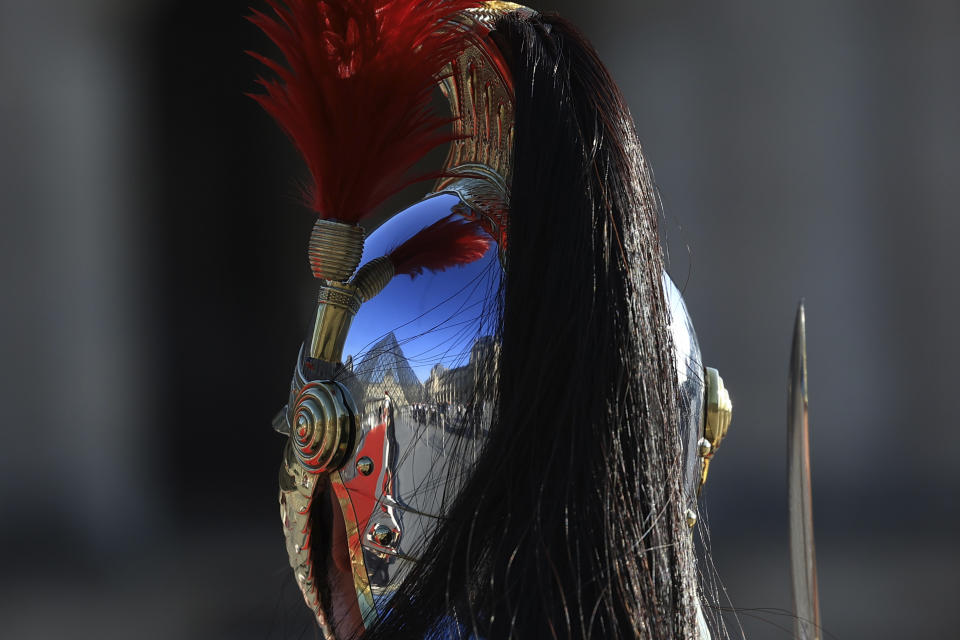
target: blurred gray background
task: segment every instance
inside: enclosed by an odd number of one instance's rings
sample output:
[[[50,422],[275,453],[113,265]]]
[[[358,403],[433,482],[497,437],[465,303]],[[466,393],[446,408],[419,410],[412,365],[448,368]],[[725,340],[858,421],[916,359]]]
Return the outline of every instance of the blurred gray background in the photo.
[[[257,68],[242,50],[267,48],[262,36],[242,19],[249,3],[147,0],[0,0],[0,265],[3,437],[0,447],[0,635],[6,638],[314,638],[287,567],[274,492],[281,443],[268,424],[283,400],[312,297],[304,253],[311,218],[292,198],[299,161],[280,132],[249,98]],[[956,638],[952,606],[958,598],[957,361],[960,104],[960,6],[957,2],[747,1],[703,2],[596,1],[535,3],[573,18],[592,39],[628,98],[663,197],[671,267],[697,323],[705,359],[722,372],[735,402],[733,429],[717,457],[705,492],[716,572],[727,588],[720,601],[733,636],[790,638],[785,485],[785,396],[791,325],[799,297],[807,303],[815,510],[823,620],[829,638]]]

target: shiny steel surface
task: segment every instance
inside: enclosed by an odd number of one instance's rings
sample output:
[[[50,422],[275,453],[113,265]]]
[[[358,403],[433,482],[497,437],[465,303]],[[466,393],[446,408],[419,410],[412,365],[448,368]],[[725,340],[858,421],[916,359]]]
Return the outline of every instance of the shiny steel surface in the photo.
[[[821,632],[813,524],[808,412],[806,344],[805,327],[805,309],[801,300],[796,316],[790,364],[788,388],[787,454],[788,458],[788,496],[790,531],[790,550],[794,606],[796,618],[795,627],[797,640],[820,640]]]
[[[484,406],[467,417],[447,407],[467,391],[482,387],[483,377],[492,371],[492,339],[501,275],[497,251],[493,250],[479,262],[442,273],[388,280],[382,294],[362,304],[352,284],[326,282],[323,287],[313,334],[327,337],[309,342],[298,358],[287,407],[274,420],[274,429],[289,435],[281,476],[281,510],[290,561],[303,594],[323,630],[326,625],[311,562],[309,514],[319,474],[341,469],[330,476],[330,483],[342,511],[361,615],[369,620],[374,614],[375,597],[391,592],[418,552],[449,496],[455,495],[457,479],[466,473],[478,448],[479,420],[486,415]],[[415,233],[464,206],[458,198],[449,194],[427,197],[384,224],[366,243],[366,264],[382,264],[381,256]],[[339,363],[345,344],[350,355],[331,380],[317,380],[315,371],[307,368],[313,357]],[[334,349],[315,349],[316,345],[335,345]],[[346,329],[356,313],[349,336]]]
[[[663,274],[663,287],[670,314],[672,335],[674,343],[679,392],[678,404],[681,422],[679,431],[682,441],[684,457],[684,490],[688,507],[695,511],[702,465],[699,442],[702,438],[706,416],[704,368],[701,353],[692,321],[682,295],[668,275]]]
[[[695,511],[697,498],[707,478],[710,463],[729,427],[732,414],[732,402],[716,369],[704,367],[693,323],[681,294],[669,276],[664,273],[663,282],[665,296],[669,307],[680,395],[678,401],[681,423],[679,430],[684,452],[684,489],[689,509]],[[696,516],[687,520],[691,527],[696,523]]]
[[[352,394],[358,406],[358,438],[349,460],[331,479],[345,516],[358,599],[367,617],[374,615],[374,605],[384,604],[412,564],[419,558],[430,535],[480,451],[490,415],[483,396],[484,380],[492,373],[496,351],[493,335],[495,330],[502,273],[497,251],[493,248],[479,262],[414,279],[404,276],[392,279],[379,295],[364,303],[357,314],[345,348],[346,364],[336,377]],[[453,212],[462,212],[464,205],[455,195],[443,194],[428,197],[392,218],[367,239],[363,261],[368,265],[414,233]]]

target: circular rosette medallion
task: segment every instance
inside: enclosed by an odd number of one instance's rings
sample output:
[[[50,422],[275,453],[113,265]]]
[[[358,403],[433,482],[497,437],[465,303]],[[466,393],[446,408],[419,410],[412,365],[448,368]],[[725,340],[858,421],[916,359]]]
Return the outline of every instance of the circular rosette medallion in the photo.
[[[298,460],[311,474],[335,470],[342,466],[353,445],[355,417],[348,406],[344,391],[340,384],[335,382],[310,382],[300,389],[295,400],[292,416],[291,439]]]

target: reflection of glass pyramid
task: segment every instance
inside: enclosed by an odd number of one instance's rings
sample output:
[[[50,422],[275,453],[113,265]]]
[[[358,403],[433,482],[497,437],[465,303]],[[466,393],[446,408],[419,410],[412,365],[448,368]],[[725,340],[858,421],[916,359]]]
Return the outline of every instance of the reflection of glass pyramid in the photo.
[[[421,384],[400,347],[395,334],[391,331],[372,347],[354,367],[354,374],[365,384],[382,382],[387,371],[392,372],[393,377],[401,387],[412,387],[419,388]]]

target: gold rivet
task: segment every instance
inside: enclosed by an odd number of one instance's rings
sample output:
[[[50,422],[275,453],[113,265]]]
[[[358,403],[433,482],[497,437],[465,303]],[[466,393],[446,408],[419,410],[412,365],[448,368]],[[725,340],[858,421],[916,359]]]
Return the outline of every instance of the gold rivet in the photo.
[[[364,456],[357,461],[356,466],[357,471],[361,474],[365,476],[369,476],[372,472],[374,467],[373,461],[368,457]]]
[[[374,528],[372,534],[373,537],[376,542],[381,545],[386,546],[390,545],[393,541],[394,537],[394,533],[390,528],[383,524],[377,524]]]
[[[701,438],[698,442],[698,453],[700,457],[706,457],[712,454],[713,448],[712,444],[705,438]]]

